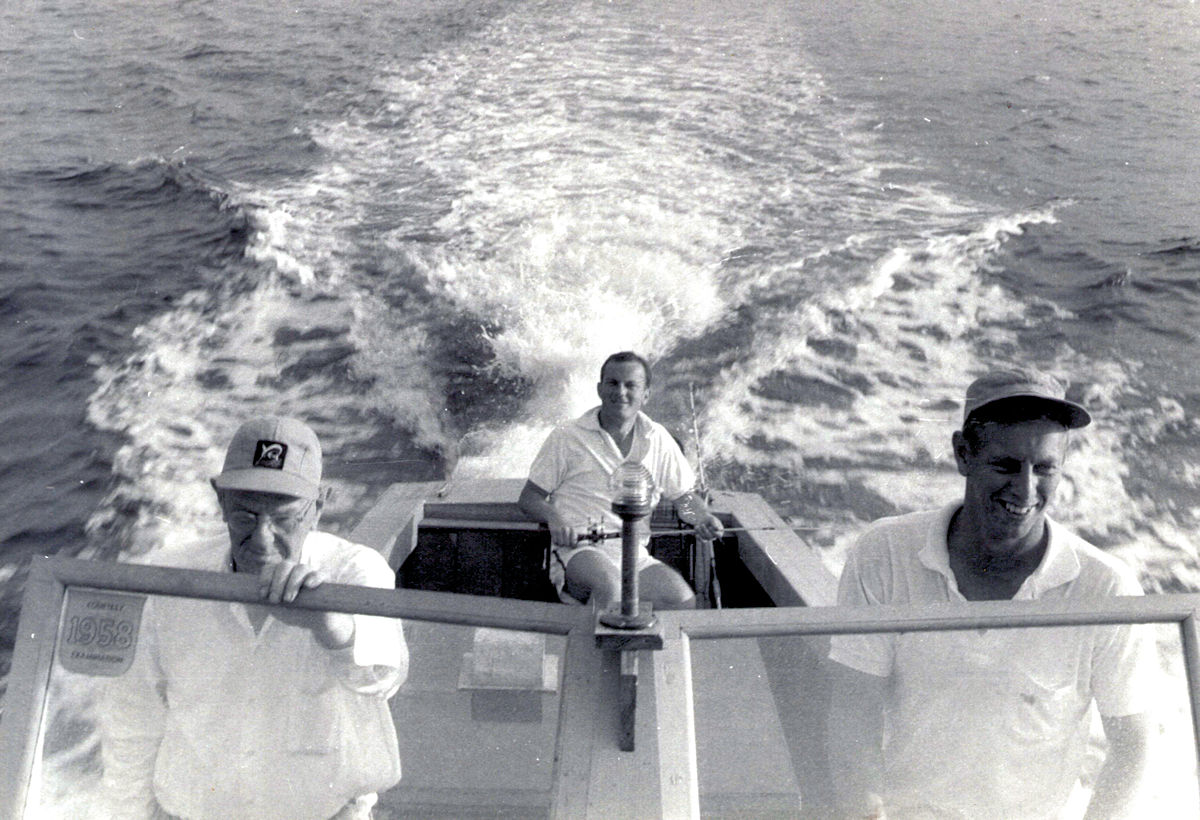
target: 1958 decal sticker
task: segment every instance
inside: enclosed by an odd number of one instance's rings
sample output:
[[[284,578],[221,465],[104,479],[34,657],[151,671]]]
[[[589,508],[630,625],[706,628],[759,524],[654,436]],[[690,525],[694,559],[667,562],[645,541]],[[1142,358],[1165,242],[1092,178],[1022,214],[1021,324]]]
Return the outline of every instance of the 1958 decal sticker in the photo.
[[[67,590],[58,651],[59,662],[67,670],[90,675],[119,676],[127,670],[132,662],[136,648],[145,596],[74,588]]]

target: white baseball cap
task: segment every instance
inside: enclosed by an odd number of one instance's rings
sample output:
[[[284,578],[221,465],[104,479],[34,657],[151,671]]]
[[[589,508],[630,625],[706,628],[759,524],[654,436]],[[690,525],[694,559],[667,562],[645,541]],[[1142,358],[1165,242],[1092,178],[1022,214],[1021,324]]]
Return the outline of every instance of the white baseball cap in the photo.
[[[245,422],[238,428],[229,446],[221,473],[213,481],[218,489],[257,491],[313,499],[318,498],[322,471],[322,452],[316,433],[299,419],[284,417],[264,417]]]

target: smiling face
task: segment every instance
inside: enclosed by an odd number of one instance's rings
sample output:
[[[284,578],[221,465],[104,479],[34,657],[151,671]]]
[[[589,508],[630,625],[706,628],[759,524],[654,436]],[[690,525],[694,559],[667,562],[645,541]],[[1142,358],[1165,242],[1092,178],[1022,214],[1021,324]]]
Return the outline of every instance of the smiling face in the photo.
[[[620,424],[632,421],[645,403],[649,395],[649,388],[644,367],[638,361],[610,361],[602,369],[600,381],[597,385],[597,392],[601,402],[601,411],[602,421],[611,424]]]
[[[1068,438],[1067,429],[1053,421],[1040,419],[1010,423],[987,423],[982,426],[977,444],[973,447],[959,431],[954,434],[954,452],[959,472],[966,478],[963,512],[964,523],[981,548],[995,556],[1017,555],[1040,546],[1044,534],[1046,509],[1052,501],[1061,477]]]
[[[258,574],[264,566],[286,559],[298,560],[301,548],[309,532],[315,527],[321,502],[289,496],[242,490],[220,490],[218,493],[222,511],[230,536],[231,552],[236,571]]]

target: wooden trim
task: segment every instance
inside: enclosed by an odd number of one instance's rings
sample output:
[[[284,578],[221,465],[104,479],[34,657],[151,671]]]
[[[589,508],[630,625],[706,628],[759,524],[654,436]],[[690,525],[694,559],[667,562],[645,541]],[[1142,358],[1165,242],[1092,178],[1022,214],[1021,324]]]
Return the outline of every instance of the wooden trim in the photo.
[[[579,608],[566,605],[404,589],[387,589],[329,583],[315,589],[303,590],[289,607],[361,614],[472,626],[485,626],[565,635],[578,619],[575,612]],[[167,595],[246,603],[262,603],[257,578],[237,573],[227,573],[55,557],[38,558],[61,584],[155,595]]]
[[[603,729],[600,690],[603,682],[602,653],[594,647],[590,610],[585,625],[569,632],[567,643],[553,777],[554,791],[550,818],[586,818],[593,746]]]
[[[426,509],[425,514],[427,518],[454,518],[480,520],[530,521],[517,504],[526,479],[469,479],[445,484],[435,495],[426,499]]]
[[[713,580],[711,572],[714,561],[714,541],[696,536],[694,540],[694,547],[692,551],[692,584],[697,600],[697,608],[712,609],[716,604],[710,592]]]
[[[52,570],[42,557],[34,557],[26,583],[14,650],[3,703],[3,718],[0,727],[0,817],[18,818],[24,816],[27,802],[37,797],[30,794],[30,778],[44,736],[46,700],[57,643],[57,636],[66,586],[57,581]]]
[[[627,650],[619,652],[619,669],[618,710],[620,718],[618,737],[618,748],[625,752],[634,752],[636,747],[636,727],[638,680],[639,675],[638,652],[634,650]]]
[[[666,636],[664,649],[654,654],[655,716],[660,754],[661,817],[666,818],[700,818],[700,812],[694,700],[691,672],[692,666],[689,637],[684,633],[674,630]]]
[[[716,492],[712,505],[717,512],[727,512],[734,525],[749,530],[737,534],[739,557],[777,606],[833,606],[837,599],[837,580],[813,549],[795,533],[764,499],[753,493]]]
[[[1104,624],[1179,623],[1200,608],[1200,593],[1112,597],[1075,605],[1059,600],[1037,600],[939,603],[930,605],[898,605],[774,608],[676,611],[668,614],[679,619],[679,626],[692,638],[756,637],[774,635],[815,635],[1089,625]]]
[[[426,500],[425,519],[457,519],[484,522],[528,522],[533,523],[515,502],[464,501],[455,503],[438,502]]]
[[[399,808],[403,817],[455,817],[461,820],[492,820],[497,817],[537,817],[546,810],[548,799],[546,791],[531,789],[494,789],[460,788],[454,790],[452,798],[448,800],[446,790],[438,788],[419,788],[405,785],[395,788],[403,790],[403,797],[398,799],[395,795],[388,795],[388,808]],[[383,813],[377,807],[375,817]],[[478,808],[465,808],[471,805]]]
[[[537,522],[527,521],[513,521],[478,519],[425,517],[419,523],[420,528],[425,529],[489,530],[514,531],[528,531],[533,532],[545,530],[545,526]]]
[[[1194,611],[1180,622],[1180,627],[1184,662],[1193,726],[1194,738],[1198,754],[1200,757],[1200,622],[1196,611]]]
[[[416,546],[418,526],[425,513],[425,500],[442,486],[441,482],[399,483],[391,485],[350,534],[350,540],[373,548],[384,555],[392,569],[397,571]]]

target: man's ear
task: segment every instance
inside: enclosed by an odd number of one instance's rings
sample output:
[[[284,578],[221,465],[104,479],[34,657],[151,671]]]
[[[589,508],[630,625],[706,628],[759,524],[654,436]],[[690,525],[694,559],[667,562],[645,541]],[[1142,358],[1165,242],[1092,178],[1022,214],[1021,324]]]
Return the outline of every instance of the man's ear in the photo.
[[[226,491],[217,486],[216,478],[211,478],[209,482],[216,496],[218,511],[222,519],[226,519]]]
[[[963,435],[961,430],[953,432],[952,439],[952,448],[956,463],[957,469],[960,475],[967,476],[968,460],[971,454],[970,446]]]
[[[323,510],[324,506],[330,495],[332,488],[329,486],[323,486],[319,488],[318,494],[314,502],[314,507],[316,514],[317,519]]]

